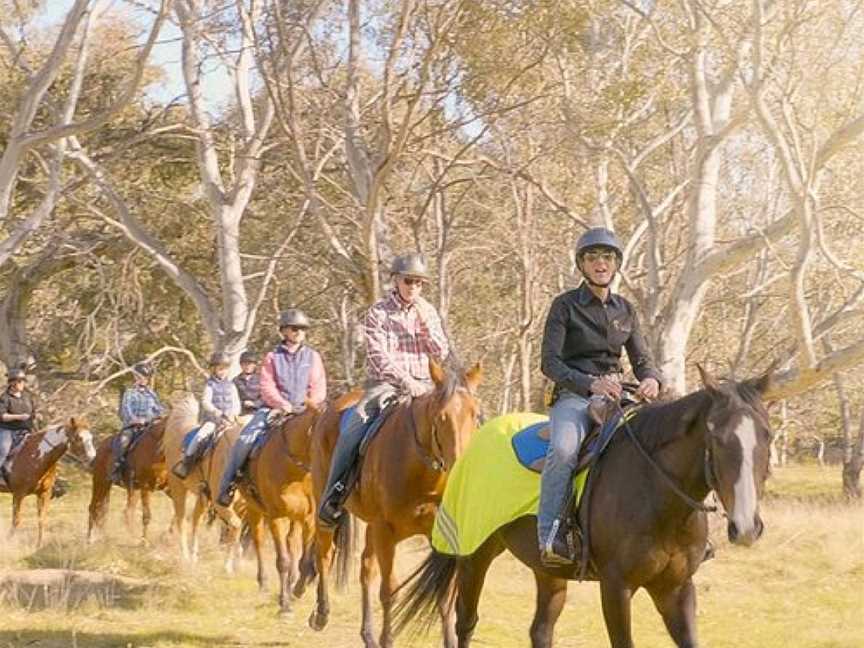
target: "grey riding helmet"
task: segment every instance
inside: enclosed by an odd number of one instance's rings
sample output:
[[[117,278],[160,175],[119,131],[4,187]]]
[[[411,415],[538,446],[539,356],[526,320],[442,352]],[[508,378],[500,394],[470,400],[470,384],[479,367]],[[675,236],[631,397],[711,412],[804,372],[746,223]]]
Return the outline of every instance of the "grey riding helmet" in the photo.
[[[295,308],[291,308],[281,312],[279,319],[279,329],[287,327],[293,327],[303,329],[310,328],[311,324],[310,321],[306,315],[302,310]]]
[[[418,277],[427,280],[431,280],[431,276],[428,270],[425,260],[421,254],[409,253],[400,255],[394,258],[390,268],[391,276],[396,275]]]
[[[611,231],[602,227],[595,227],[588,230],[580,236],[577,242],[575,251],[577,260],[580,260],[585,251],[592,248],[605,248],[613,250],[616,254],[619,267],[623,261],[623,249],[616,235]]]

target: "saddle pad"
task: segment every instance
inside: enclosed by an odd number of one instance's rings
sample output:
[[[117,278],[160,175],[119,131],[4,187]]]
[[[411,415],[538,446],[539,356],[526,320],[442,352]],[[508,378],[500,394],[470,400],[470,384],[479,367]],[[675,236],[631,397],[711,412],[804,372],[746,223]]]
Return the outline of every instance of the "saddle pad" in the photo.
[[[527,427],[514,435],[512,439],[513,449],[520,464],[526,468],[541,473],[545,464],[545,460],[550,443],[549,428],[548,422],[544,421]],[[604,423],[603,427],[599,434],[590,435],[580,452],[579,466],[584,465],[586,456],[594,454],[598,449],[603,451],[620,423],[620,414],[616,414]]]
[[[534,426],[536,432],[548,425],[548,416],[523,412],[507,414],[488,420],[475,432],[466,450],[451,469],[443,497],[433,526],[431,542],[437,552],[452,555],[465,556],[473,554],[491,534],[503,526],[521,517],[537,514],[540,489],[540,474],[525,468],[517,458],[513,448],[513,436],[526,429]],[[574,478],[574,491],[579,494],[588,472],[584,471]]]
[[[384,423],[389,415],[393,410],[396,403],[395,399],[386,401],[380,408],[374,409],[371,413],[363,431],[363,437],[359,451],[359,455],[365,455],[367,447]],[[340,435],[344,434],[347,428],[350,416],[355,412],[357,406],[352,406],[343,411],[340,417],[339,429]]]
[[[197,427],[192,428],[188,433],[184,435],[181,445],[182,450],[184,454],[185,454],[194,437],[200,429],[200,426],[195,426]]]

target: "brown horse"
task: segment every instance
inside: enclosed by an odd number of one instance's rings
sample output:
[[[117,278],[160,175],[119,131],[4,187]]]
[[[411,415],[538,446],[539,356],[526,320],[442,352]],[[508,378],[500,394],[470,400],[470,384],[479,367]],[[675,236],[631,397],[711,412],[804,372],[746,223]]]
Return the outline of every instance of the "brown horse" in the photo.
[[[212,450],[206,455],[186,479],[181,480],[169,470],[168,477],[168,493],[174,508],[173,524],[178,534],[182,560],[198,562],[198,529],[202,515],[210,508],[225,525],[226,533],[223,539],[228,549],[224,568],[228,574],[233,574],[241,552],[240,538],[245,505],[241,498],[235,498],[234,504],[228,508],[222,507],[215,503],[215,495],[231,448],[241,429],[241,425],[229,425],[221,434]],[[184,394],[173,402],[164,438],[164,448],[167,466],[173,466],[182,458],[182,440],[190,430],[198,425],[199,404],[192,394]],[[186,525],[186,496],[191,493],[196,497],[191,517],[191,551]]]
[[[134,512],[139,498],[142,506],[142,538],[146,543],[149,523],[151,519],[150,496],[152,491],[165,489],[167,482],[167,470],[162,440],[166,427],[167,419],[163,417],[153,421],[143,433],[141,437],[127,455],[127,480],[123,485],[127,492],[127,502],[125,512],[125,519],[128,532],[132,533]],[[94,541],[96,532],[102,530],[109,503],[112,483],[109,478],[113,463],[112,443],[116,435],[112,435],[99,445],[93,465],[91,501],[89,505],[88,542]]]
[[[276,553],[276,564],[280,579],[279,614],[284,617],[291,613],[291,586],[295,585],[294,596],[301,597],[306,585],[306,578],[300,574],[300,558],[310,551],[315,525],[315,505],[312,494],[312,485],[310,473],[310,437],[313,426],[320,413],[311,402],[307,402],[305,410],[296,416],[288,417],[279,428],[271,433],[259,452],[249,460],[249,481],[241,482],[240,489],[247,503],[247,518],[256,552],[259,588],[264,589],[266,581],[262,555],[263,528],[265,521],[272,537]]]
[[[346,502],[346,510],[367,522],[366,539],[361,562],[362,616],[361,636],[367,647],[376,646],[372,608],[372,587],[377,566],[381,579],[379,597],[383,610],[383,618],[380,646],[391,646],[391,597],[397,583],[393,570],[395,547],[400,541],[415,535],[430,535],[436,511],[446,483],[448,471],[466,446],[477,424],[480,409],[474,393],[482,377],[481,366],[476,365],[466,373],[446,373],[433,362],[430,370],[436,387],[433,391],[395,409],[368,446],[357,487]],[[343,399],[325,412],[314,428],[312,438],[312,475],[314,491],[318,502],[327,478],[331,457],[338,436],[341,412],[350,403],[356,402],[356,395],[352,400]],[[329,615],[328,574],[334,552],[332,532],[319,527],[317,533],[318,602],[308,622],[313,629],[320,630],[327,624]],[[446,637],[454,638],[452,611],[441,609]]]
[[[24,497],[31,494],[36,495],[38,516],[37,547],[41,546],[44,532],[44,525],[48,507],[58,470],[57,463],[70,447],[82,463],[88,465],[94,460],[96,453],[89,424],[86,419],[72,417],[64,424],[49,425],[44,431],[28,434],[12,461],[8,483],[4,486],[0,485],[0,492],[11,492],[13,512],[10,536],[21,526],[21,507]]]
[[[754,381],[719,383],[700,368],[705,389],[672,402],[645,406],[620,430],[594,470],[593,483],[580,508],[580,527],[589,529],[592,580],[599,580],[604,618],[612,647],[632,648],[630,606],[632,596],[643,586],[649,593],[677,647],[696,647],[696,594],[692,578],[704,555],[707,539],[707,519],[703,499],[714,489],[728,517],[728,537],[734,544],[751,545],[764,531],[757,504],[769,469],[770,423],[761,397],[769,387],[770,372]],[[468,646],[478,620],[477,608],[486,572],[492,561],[506,549],[533,570],[537,587],[536,609],[530,633],[532,647],[551,647],[554,625],[565,603],[567,581],[579,578],[576,568],[545,568],[539,561],[535,516],[525,516],[500,527],[470,556],[453,556],[434,551],[407,582],[408,590],[397,611],[399,630],[419,616],[428,626],[434,621],[435,607],[451,603],[455,584],[458,646]]]

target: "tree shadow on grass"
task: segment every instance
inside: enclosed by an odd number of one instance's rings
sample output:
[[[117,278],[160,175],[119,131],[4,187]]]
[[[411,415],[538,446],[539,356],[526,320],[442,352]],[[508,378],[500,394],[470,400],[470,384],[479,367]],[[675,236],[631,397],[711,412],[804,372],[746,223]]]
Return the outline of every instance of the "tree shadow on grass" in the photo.
[[[173,648],[196,648],[200,647],[239,648],[254,646],[264,648],[286,647],[291,646],[290,642],[276,642],[248,643],[234,637],[206,635],[176,631],[129,633],[115,633],[74,632],[69,630],[0,630],[0,645],[4,648],[34,647],[39,648],[70,648],[76,646],[80,648],[148,648],[158,645]]]

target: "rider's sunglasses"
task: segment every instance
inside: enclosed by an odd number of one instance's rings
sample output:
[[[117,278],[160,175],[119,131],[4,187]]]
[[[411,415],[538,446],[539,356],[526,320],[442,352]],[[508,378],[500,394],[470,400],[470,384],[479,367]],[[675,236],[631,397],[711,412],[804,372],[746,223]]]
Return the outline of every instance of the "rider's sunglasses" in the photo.
[[[296,332],[306,330],[302,327],[292,326],[286,326],[281,328],[284,330],[287,330],[292,332]]]
[[[402,280],[405,285],[411,286],[416,285],[421,286],[424,284],[425,280],[421,278],[413,277],[403,277]]]
[[[602,260],[604,262],[610,264],[618,260],[615,251],[605,250],[590,250],[584,253],[583,258],[586,261],[590,263],[595,263]]]

